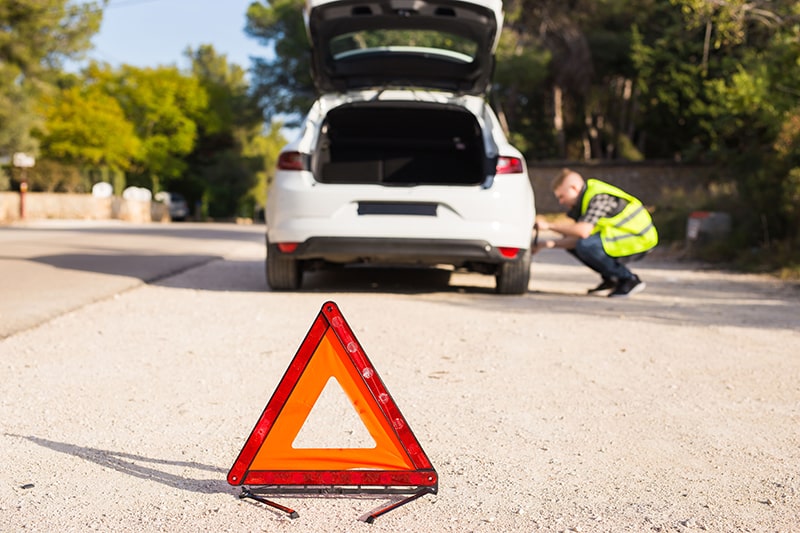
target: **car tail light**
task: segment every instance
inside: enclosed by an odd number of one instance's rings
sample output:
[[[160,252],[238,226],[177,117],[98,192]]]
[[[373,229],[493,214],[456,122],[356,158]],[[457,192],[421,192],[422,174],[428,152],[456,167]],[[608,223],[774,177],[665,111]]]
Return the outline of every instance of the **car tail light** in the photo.
[[[277,168],[281,170],[308,170],[307,160],[307,156],[301,152],[292,151],[288,152],[284,152],[280,154],[277,163]]]
[[[295,251],[300,243],[292,242],[286,242],[284,243],[278,243],[277,246],[278,250],[283,253],[291,253]]]
[[[521,248],[503,247],[498,247],[498,251],[503,257],[511,259],[516,258]]]
[[[523,173],[523,168],[522,159],[515,157],[510,157],[500,156],[497,161],[496,168],[496,174]]]

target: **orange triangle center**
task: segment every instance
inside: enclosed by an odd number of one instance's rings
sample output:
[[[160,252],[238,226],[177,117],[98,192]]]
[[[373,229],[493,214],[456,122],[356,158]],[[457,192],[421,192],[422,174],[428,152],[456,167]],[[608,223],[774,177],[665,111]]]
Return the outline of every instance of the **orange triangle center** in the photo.
[[[340,343],[336,342],[333,332],[329,330],[320,343],[284,406],[280,417],[275,422],[251,464],[251,470],[328,470],[351,469],[412,469],[413,464],[385,418],[377,416],[380,409],[353,368],[345,365],[346,355]],[[334,377],[347,395],[376,444],[375,448],[294,448],[292,444],[330,377]]]

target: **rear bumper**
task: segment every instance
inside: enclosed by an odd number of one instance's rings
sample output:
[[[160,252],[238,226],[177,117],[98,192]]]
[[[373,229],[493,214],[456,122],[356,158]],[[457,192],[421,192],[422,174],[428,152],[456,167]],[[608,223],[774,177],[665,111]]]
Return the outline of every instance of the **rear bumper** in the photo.
[[[482,240],[455,240],[364,238],[330,237],[313,237],[302,243],[292,252],[285,255],[302,260],[321,260],[329,262],[347,264],[358,263],[409,264],[426,265],[447,264],[459,267],[469,263],[480,263],[497,264],[514,259],[503,256],[497,248]]]
[[[266,219],[270,242],[305,242],[318,237],[343,239],[355,242],[386,241],[401,243],[427,240],[443,244],[464,242],[479,243],[479,250],[485,242],[495,246],[528,248],[534,220],[534,203],[527,175],[498,175],[491,188],[486,190],[478,186],[433,186],[393,187],[378,185],[335,185],[316,182],[310,172],[278,171],[267,198]]]

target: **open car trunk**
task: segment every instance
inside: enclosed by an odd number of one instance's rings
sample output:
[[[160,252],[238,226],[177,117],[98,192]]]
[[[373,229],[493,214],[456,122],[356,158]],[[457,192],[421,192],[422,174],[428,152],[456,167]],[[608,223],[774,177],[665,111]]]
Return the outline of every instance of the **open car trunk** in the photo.
[[[489,174],[494,174],[495,161],[487,161],[479,124],[471,113],[461,108],[421,105],[394,106],[382,104],[354,104],[340,107],[329,112],[322,127],[314,160],[314,174],[317,180],[324,183],[367,183],[389,185],[480,185]]]

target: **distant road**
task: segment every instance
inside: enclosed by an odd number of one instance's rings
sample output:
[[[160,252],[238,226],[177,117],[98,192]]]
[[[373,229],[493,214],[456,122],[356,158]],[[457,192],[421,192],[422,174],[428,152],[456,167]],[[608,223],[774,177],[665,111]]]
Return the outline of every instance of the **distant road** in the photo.
[[[51,221],[47,220],[0,227],[0,339],[20,330],[32,327],[46,320],[94,301],[98,301],[144,283],[153,281],[220,258],[221,254],[244,241],[264,242],[264,225],[234,226],[227,224],[134,224],[112,221]]]

